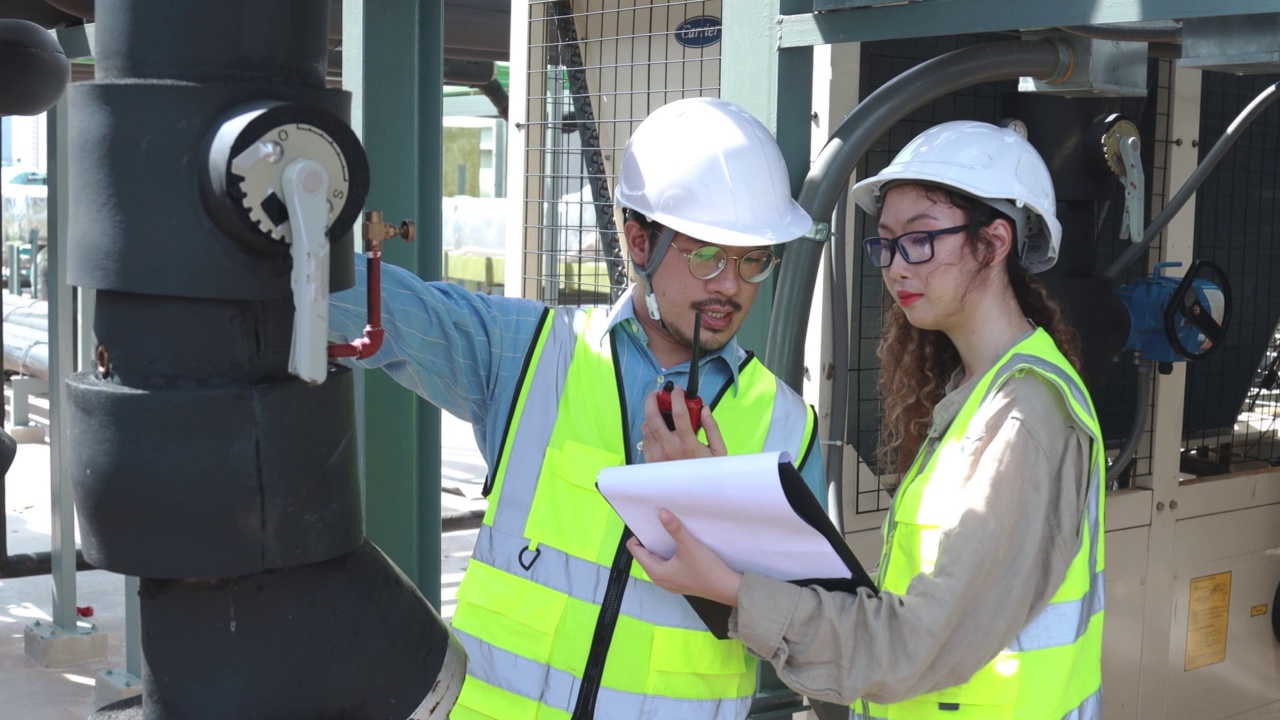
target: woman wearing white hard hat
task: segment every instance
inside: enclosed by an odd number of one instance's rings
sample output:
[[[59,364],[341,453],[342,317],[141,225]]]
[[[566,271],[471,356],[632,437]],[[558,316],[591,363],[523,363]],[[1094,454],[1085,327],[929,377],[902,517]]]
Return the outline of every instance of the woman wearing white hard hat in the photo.
[[[878,219],[878,235],[863,241],[869,262],[880,269],[890,298],[879,354],[884,415],[878,461],[883,472],[901,479],[895,489],[878,576],[881,592],[833,593],[734,572],[684,531],[674,516],[663,516],[680,549],[669,562],[633,547],[647,573],[662,587],[735,605],[732,630],[751,650],[772,661],[785,683],[811,697],[851,705],[857,718],[1101,718],[1101,642],[1103,622],[1103,446],[1094,409],[1078,373],[1077,343],[1053,301],[1031,274],[1052,266],[1061,240],[1051,179],[1043,161],[1027,141],[1011,131],[979,122],[959,121],[935,126],[909,143],[881,173],[854,185],[853,200]]]

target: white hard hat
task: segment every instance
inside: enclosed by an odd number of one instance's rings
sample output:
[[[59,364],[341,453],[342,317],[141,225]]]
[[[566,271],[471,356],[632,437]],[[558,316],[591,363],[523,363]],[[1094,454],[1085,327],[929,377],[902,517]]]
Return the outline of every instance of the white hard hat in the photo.
[[[784,243],[806,234],[813,224],[810,217],[791,196],[787,167],[774,138],[760,122],[734,103],[716,98],[690,98],[674,101],[655,110],[635,130],[627,142],[616,192],[617,203],[673,230],[708,243],[742,247]]]
[[[1016,223],[1018,257],[1029,272],[1036,273],[1049,269],[1056,262],[1061,239],[1061,226],[1056,217],[1056,205],[1052,179],[1043,159],[1028,141],[1013,131],[977,121],[954,121],[940,124],[922,133],[905,146],[885,169],[876,175],[856,183],[851,198],[866,212],[877,215],[881,210],[884,186],[915,181],[952,188],[986,203],[1010,216]]]

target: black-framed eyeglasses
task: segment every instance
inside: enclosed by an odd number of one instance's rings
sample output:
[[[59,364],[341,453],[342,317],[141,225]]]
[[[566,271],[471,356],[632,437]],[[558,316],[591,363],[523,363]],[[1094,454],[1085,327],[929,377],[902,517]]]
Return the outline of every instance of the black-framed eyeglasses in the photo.
[[[935,230],[908,232],[893,238],[873,237],[864,239],[863,244],[870,262],[877,268],[885,268],[890,266],[896,254],[900,254],[907,264],[916,264],[923,263],[932,259],[934,252],[934,242],[937,237],[968,231],[970,224]]]
[[[736,261],[738,274],[744,281],[753,284],[763,282],[774,270],[781,260],[772,252],[765,249],[757,249],[740,256],[730,256],[722,248],[711,245],[705,245],[688,252],[675,245],[671,246],[686,257],[691,274],[696,278],[702,280],[709,280],[719,275],[732,259]]]

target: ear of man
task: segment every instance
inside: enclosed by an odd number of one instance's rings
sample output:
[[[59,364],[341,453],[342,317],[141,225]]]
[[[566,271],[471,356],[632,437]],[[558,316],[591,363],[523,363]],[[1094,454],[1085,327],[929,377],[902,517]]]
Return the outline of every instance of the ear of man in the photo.
[[[624,226],[624,232],[629,255],[633,262],[642,267],[648,262],[650,244],[648,231],[638,222],[634,220],[628,220]]]

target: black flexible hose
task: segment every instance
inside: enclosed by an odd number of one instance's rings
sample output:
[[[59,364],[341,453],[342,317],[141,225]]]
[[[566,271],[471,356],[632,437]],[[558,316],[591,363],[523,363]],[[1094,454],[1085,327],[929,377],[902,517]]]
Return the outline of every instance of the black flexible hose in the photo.
[[[835,402],[836,398],[848,398],[850,353],[846,261],[845,230],[847,223],[848,193],[843,191],[834,215],[832,239],[828,249],[832,325],[834,329],[831,355],[832,378],[831,393],[833,410],[826,435],[831,449],[827,457],[826,474],[828,502],[828,513],[839,533],[844,534],[843,499],[843,465],[847,419],[847,400]],[[823,372],[821,366],[815,371]]]
[[[1137,366],[1138,375],[1136,407],[1132,426],[1123,446],[1108,467],[1106,474],[1107,489],[1116,489],[1113,485],[1134,455],[1139,441],[1145,429],[1151,402],[1152,382],[1152,361],[1138,361]]]

